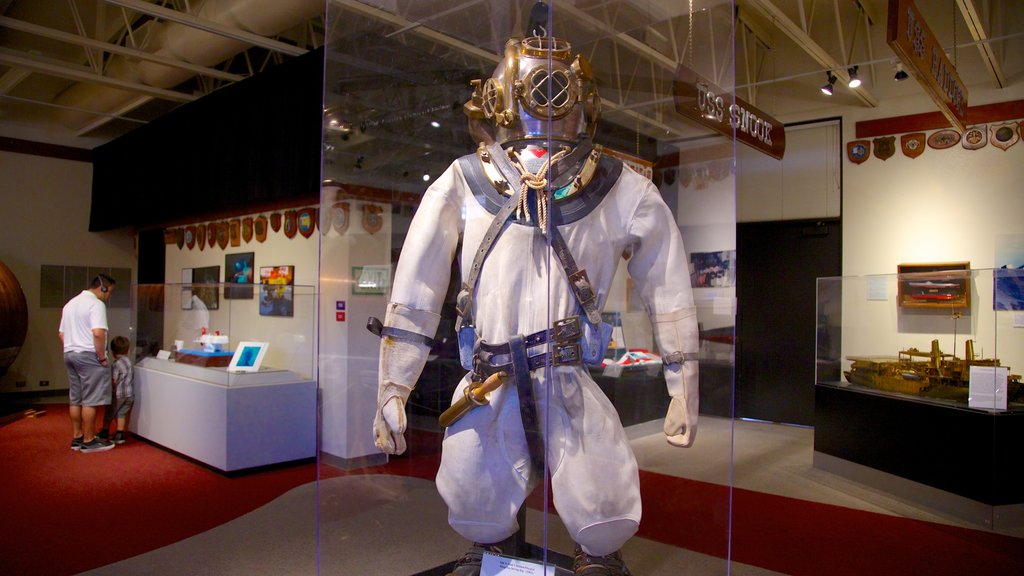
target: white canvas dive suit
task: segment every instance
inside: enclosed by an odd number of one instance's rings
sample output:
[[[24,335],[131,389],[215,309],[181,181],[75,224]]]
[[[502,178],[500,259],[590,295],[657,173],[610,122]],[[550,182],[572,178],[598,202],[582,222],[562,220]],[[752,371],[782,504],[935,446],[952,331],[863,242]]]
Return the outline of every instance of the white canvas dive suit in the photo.
[[[671,401],[664,428],[670,444],[688,447],[695,437],[698,409],[697,324],[684,248],[674,217],[651,182],[607,156],[601,160],[594,180],[576,195],[553,202],[554,220],[578,267],[585,270],[597,297],[597,310],[603,309],[617,266],[626,254],[628,271],[652,321],[656,343],[666,360],[664,372]],[[569,533],[591,555],[605,555],[619,549],[635,532],[642,517],[637,464],[615,410],[581,363],[543,367],[529,372],[553,488],[553,502]],[[543,471],[537,470],[533,476],[515,382],[508,382],[490,394],[489,404],[476,407],[446,430],[437,487],[449,508],[449,523],[461,535],[474,542],[497,542],[515,533],[517,511]],[[436,334],[453,258],[459,256],[464,279],[493,217],[495,190],[479,184],[481,175],[465,173],[480,160],[475,156],[454,162],[427,190],[409,229],[395,275],[384,326],[430,337]],[[496,344],[549,329],[555,320],[583,314],[560,263],[553,255],[535,217],[530,224],[512,217],[484,260],[471,307],[478,341]],[[429,348],[425,343],[385,335],[380,348],[380,393],[374,432],[379,448],[388,453],[404,452],[404,405],[423,368]],[[459,399],[470,375],[466,375],[454,396]],[[575,197],[575,209],[566,208]]]

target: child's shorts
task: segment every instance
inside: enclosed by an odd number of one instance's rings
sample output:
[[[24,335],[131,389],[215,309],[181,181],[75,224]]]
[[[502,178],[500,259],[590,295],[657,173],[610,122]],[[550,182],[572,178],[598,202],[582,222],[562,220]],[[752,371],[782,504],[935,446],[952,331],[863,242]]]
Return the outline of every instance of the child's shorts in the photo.
[[[118,418],[127,417],[133,406],[134,402],[134,396],[130,396],[125,398],[117,398],[114,402],[114,416]]]

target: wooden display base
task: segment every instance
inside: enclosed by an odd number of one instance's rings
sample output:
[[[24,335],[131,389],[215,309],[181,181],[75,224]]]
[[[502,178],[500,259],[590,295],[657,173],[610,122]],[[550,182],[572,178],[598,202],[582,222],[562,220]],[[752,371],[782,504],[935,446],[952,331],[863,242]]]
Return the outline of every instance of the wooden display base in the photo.
[[[179,363],[203,367],[225,367],[229,366],[233,355],[231,352],[215,353],[210,353],[194,351],[181,350],[177,352],[175,360]]]

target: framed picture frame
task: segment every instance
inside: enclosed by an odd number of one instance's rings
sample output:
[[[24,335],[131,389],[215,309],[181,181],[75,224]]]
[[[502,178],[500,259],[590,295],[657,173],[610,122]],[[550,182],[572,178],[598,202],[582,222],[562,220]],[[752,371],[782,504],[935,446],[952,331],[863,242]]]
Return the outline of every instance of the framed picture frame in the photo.
[[[211,266],[207,267],[193,268],[193,291],[203,302],[208,310],[214,310],[219,309],[220,266]]]
[[[255,273],[254,264],[254,252],[225,254],[225,284],[233,284],[248,285],[248,287],[240,287],[226,286],[224,292],[225,299],[252,299],[254,295],[253,285]]]
[[[193,279],[193,270],[190,268],[183,268],[181,271],[181,283],[183,287],[181,289],[181,310],[190,310],[193,308],[192,299],[192,290],[191,286]]]
[[[353,284],[352,293],[359,295],[385,295],[390,288],[391,274],[391,269],[390,265],[367,265],[365,266],[352,266],[352,272]]]
[[[947,262],[940,263],[902,264],[897,266],[898,306],[905,308],[936,309],[946,310],[970,308],[971,280],[969,262]]]
[[[238,344],[227,369],[230,372],[235,372],[242,373],[259,371],[261,365],[269,345],[267,342],[243,341]]]
[[[264,316],[276,316],[289,317],[294,315],[294,266],[289,265],[260,267],[260,286],[259,315]]]

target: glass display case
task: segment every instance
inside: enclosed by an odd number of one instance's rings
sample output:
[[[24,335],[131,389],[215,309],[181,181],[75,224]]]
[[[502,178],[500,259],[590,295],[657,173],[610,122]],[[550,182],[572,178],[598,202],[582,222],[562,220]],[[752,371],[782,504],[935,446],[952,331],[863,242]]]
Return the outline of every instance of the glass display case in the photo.
[[[817,384],[960,408],[1024,412],[1021,376],[1024,366],[1024,334],[1020,331],[1021,321],[1020,277],[1005,270],[981,269],[968,270],[958,263],[947,269],[933,263],[923,267],[902,266],[911,272],[897,274],[819,279],[817,289]],[[923,293],[924,307],[909,294]],[[938,296],[947,292],[953,294],[942,301]]]
[[[1015,524],[1024,508],[1024,474],[1011,455],[1024,431],[1024,405],[1020,374],[1024,364],[1020,271],[1003,269],[937,270],[930,264],[928,270],[900,274],[822,278],[817,282],[817,360],[815,402],[814,466],[992,529]],[[945,307],[929,296],[930,306],[905,306],[903,300],[910,290],[928,290],[929,295],[955,291]]]
[[[133,287],[135,354],[135,414],[129,422],[130,431],[153,442],[226,472],[315,457],[316,451],[317,391],[315,366],[317,298],[314,287],[302,285],[244,285],[220,283],[138,285]]]
[[[700,125],[677,110],[676,88],[706,105],[723,107],[724,91],[708,97],[708,85],[733,85],[732,52],[726,39],[736,16],[729,2],[708,7],[665,2],[653,10],[631,3],[526,2],[330,2],[327,21],[321,214],[319,373],[322,397],[319,557],[323,570],[344,572],[442,574],[486,551],[571,574],[575,557],[614,555],[619,549],[631,573],[676,573],[694,551],[716,572],[728,572],[731,465],[735,244],[734,140],[725,115],[726,134]],[[700,431],[691,447],[683,448],[682,420],[696,415],[700,403]],[[402,554],[379,553],[380,544],[418,525],[416,537],[402,541]],[[501,368],[522,335],[526,366],[509,372]],[[346,508],[350,493],[368,495],[357,514]],[[364,327],[370,316],[381,320],[376,336]],[[674,325],[685,326],[685,342],[674,341]],[[636,48],[657,31],[657,47]],[[453,408],[466,407],[455,420],[444,417]],[[659,334],[651,318],[671,327]],[[596,355],[581,362],[592,341]]]

